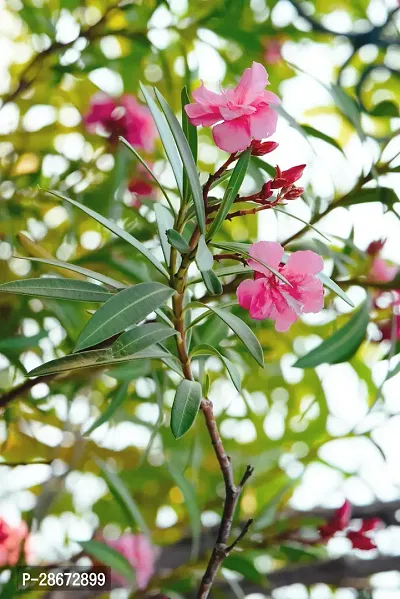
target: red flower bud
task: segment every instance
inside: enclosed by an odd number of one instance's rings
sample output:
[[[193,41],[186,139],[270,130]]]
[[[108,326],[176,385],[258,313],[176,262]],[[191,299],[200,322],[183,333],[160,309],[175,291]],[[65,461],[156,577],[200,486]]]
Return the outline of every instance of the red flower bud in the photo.
[[[281,171],[277,165],[276,170],[276,175],[272,183],[272,188],[276,189],[284,187],[289,187],[299,179],[300,179],[306,166],[305,164],[301,165],[298,165],[284,171]]]
[[[368,550],[375,549],[377,548],[374,542],[370,538],[359,532],[353,531],[349,531],[346,536],[351,541],[353,549]]]
[[[296,199],[302,195],[304,191],[304,188],[298,188],[294,187],[284,194],[284,198],[288,200]]]
[[[251,154],[254,156],[262,156],[266,154],[271,152],[277,148],[279,144],[276,142],[271,141],[267,142],[257,141],[259,140],[253,140],[251,144]]]
[[[370,243],[367,248],[367,254],[371,256],[375,256],[380,253],[380,252],[383,248],[387,240],[386,239],[382,239],[380,240],[376,240]]]
[[[268,181],[268,182],[264,184],[261,190],[260,197],[260,199],[265,200],[272,196],[271,183],[271,181]]]
[[[352,511],[352,507],[349,501],[345,500],[344,504],[336,511],[334,518],[335,522],[339,525],[339,530],[343,530],[344,528],[348,526],[351,516]]]

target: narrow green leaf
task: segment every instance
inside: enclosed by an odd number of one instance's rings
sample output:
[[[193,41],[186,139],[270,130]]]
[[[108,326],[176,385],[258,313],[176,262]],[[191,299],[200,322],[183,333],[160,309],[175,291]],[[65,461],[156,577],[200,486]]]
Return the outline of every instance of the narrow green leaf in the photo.
[[[259,157],[255,156],[251,156],[251,162],[260,170],[266,173],[272,178],[274,178],[276,174],[276,171],[274,167],[267,163]]]
[[[45,277],[43,278],[19,280],[2,284],[0,286],[0,293],[9,293],[39,297],[45,297],[77,301],[94,302],[106,302],[115,295],[103,287],[86,281],[73,279],[65,279],[53,277]]]
[[[156,96],[167,120],[172,133],[175,139],[178,150],[181,157],[188,180],[188,184],[192,193],[193,201],[196,211],[197,222],[201,233],[205,234],[205,209],[202,190],[200,183],[196,165],[190,148],[183,131],[171,108],[159,91],[155,89]]]
[[[210,345],[206,344],[199,344],[198,346],[197,344],[191,353],[192,358],[214,355],[220,358],[230,376],[232,382],[240,394],[241,391],[241,379],[240,374],[238,370],[231,360],[227,358],[218,350]]]
[[[121,332],[136,323],[142,320],[149,314],[154,311],[167,301],[176,292],[172,289],[162,284],[153,282],[139,284],[124,290],[115,295],[96,312],[89,321],[81,333],[76,345],[75,351],[79,351],[95,345]]]
[[[111,221],[102,216],[86,206],[55,191],[46,190],[46,192],[77,207],[101,224],[117,236],[126,241],[136,249],[149,260],[158,271],[168,278],[168,274],[165,268],[140,241]]]
[[[275,207],[273,207],[273,210],[280,213],[293,218],[301,222],[310,228],[323,237],[329,242],[331,241],[327,236],[317,229],[317,228],[307,221],[298,216],[288,212],[285,210]]]
[[[200,384],[195,381],[191,381],[184,379],[180,383],[177,389],[174,400],[171,413],[171,429],[174,436],[177,439],[181,438],[192,426],[196,417],[200,406],[202,389]]]
[[[136,326],[122,334],[114,343],[112,346],[112,352],[117,357],[131,355],[137,352],[145,349],[156,343],[158,343],[176,334],[176,330],[157,322]]]
[[[117,389],[113,394],[112,398],[109,404],[105,410],[95,421],[90,427],[89,429],[84,432],[84,436],[91,434],[95,430],[103,424],[109,421],[121,405],[126,397],[127,391],[129,384],[128,382],[123,382]]]
[[[9,337],[0,339],[0,352],[6,354],[16,353],[20,353],[28,349],[37,347],[39,343],[42,339],[47,337],[48,332],[43,330],[38,333],[34,335],[27,337],[29,336],[18,335],[14,337]]]
[[[343,114],[354,126],[361,140],[364,141],[366,137],[362,127],[361,116],[361,109],[356,100],[346,93],[340,85],[335,84],[331,86],[325,86],[328,91],[331,95],[337,106]]]
[[[395,367],[387,373],[386,381],[392,378],[397,375],[400,371],[400,360]]]
[[[248,267],[241,265],[236,265],[225,267],[221,267],[214,270],[213,272],[219,277],[238,275],[251,275],[254,271]],[[198,283],[202,281],[202,276],[195,276],[194,278],[189,280],[189,285]]]
[[[40,258],[26,257],[16,257],[18,258],[35,262],[43,263],[58,268],[69,270],[75,272],[103,283],[112,287],[116,289],[123,289],[128,286],[107,276],[102,274],[80,266],[78,265],[61,261]]]
[[[264,357],[262,348],[257,338],[248,326],[239,318],[233,314],[222,309],[211,306],[206,307],[213,312],[230,327],[233,331],[241,340],[247,348],[252,356],[261,367],[264,367]]]
[[[186,254],[190,252],[190,248],[188,244],[181,234],[177,231],[172,228],[167,231],[167,236],[169,244],[176,249],[182,254]]]
[[[338,142],[333,138],[309,125],[301,124],[300,126],[307,134],[311,136],[322,140],[331,145],[340,151],[344,155],[343,150]]]
[[[224,568],[239,573],[244,577],[246,581],[250,581],[258,585],[261,589],[266,587],[267,583],[265,575],[260,573],[256,568],[251,559],[239,554],[232,553],[224,560]]]
[[[205,240],[204,235],[200,235],[197,248],[195,261],[200,271],[207,271],[212,269],[213,263],[213,254],[209,249]]]
[[[300,368],[314,368],[322,363],[335,364],[347,361],[355,354],[365,337],[367,328],[369,321],[369,302],[365,301],[358,310],[344,326],[339,329],[330,337],[324,341],[317,347],[307,354],[301,357],[293,366]]]
[[[165,121],[164,117],[157,105],[155,101],[148,92],[145,86],[141,82],[140,85],[141,90],[152,115],[161,139],[166,154],[172,168],[180,195],[183,196],[183,169],[182,165],[173,136],[170,129]]]
[[[392,188],[384,187],[376,187],[374,188],[364,188],[358,191],[352,192],[344,197],[345,198],[337,203],[341,206],[345,207],[358,204],[374,202],[378,202],[386,206],[391,209],[400,200],[396,193]]]
[[[170,211],[164,206],[162,204],[156,203],[154,209],[160,241],[165,260],[167,267],[170,263],[170,256],[171,248],[167,236],[167,231],[174,227],[174,218]]]
[[[218,296],[222,294],[223,288],[221,283],[216,273],[212,269],[207,271],[201,271],[202,279],[205,285],[208,292],[212,295]]]
[[[316,276],[322,281],[323,285],[332,291],[337,295],[344,301],[349,305],[354,308],[355,306],[351,299],[348,296],[339,286],[339,285],[323,273],[318,273]]]
[[[129,526],[134,527],[138,527],[146,536],[150,536],[150,533],[146,523],[136,503],[132,497],[129,491],[121,479],[118,474],[109,469],[106,463],[99,459],[95,459],[99,466],[104,479],[108,486],[111,493],[122,509],[127,519]]]
[[[186,86],[181,90],[181,102],[182,110],[181,114],[182,122],[182,129],[187,140],[195,163],[197,163],[198,145],[197,132],[197,128],[191,124],[184,108],[190,101]],[[183,187],[183,198],[185,202],[188,202],[190,195],[190,188],[187,175],[184,172]]]
[[[244,152],[242,153],[234,169],[231,177],[229,181],[219,209],[207,233],[207,239],[211,239],[218,231],[222,225],[234,201],[238,194],[246,174],[249,164],[251,153],[251,148],[249,148]]]
[[[84,551],[93,557],[98,561],[114,570],[120,574],[128,581],[129,585],[133,585],[135,581],[135,573],[129,561],[119,552],[105,544],[93,539],[89,541],[77,541],[81,546]]]
[[[188,511],[192,535],[191,559],[195,561],[198,557],[200,545],[201,521],[201,514],[198,502],[196,491],[193,485],[186,479],[184,475],[171,461],[168,465],[169,471],[176,484],[180,489],[184,498],[184,504]]]
[[[233,172],[233,169],[228,169],[230,170],[225,171],[217,180],[213,181],[210,187],[210,191],[211,190],[218,186],[222,184],[230,178]],[[218,200],[221,201],[221,199]]]
[[[49,374],[55,374],[88,368],[99,368],[117,365],[120,363],[129,362],[134,360],[153,359],[171,360],[174,357],[170,353],[160,349],[151,349],[136,353],[130,356],[115,357],[112,352],[111,348],[88,351],[69,355],[55,359],[43,364],[29,372],[27,376],[30,377],[43,376]]]
[[[286,484],[279,490],[277,492],[260,511],[260,514],[257,518],[254,523],[254,529],[257,531],[262,530],[270,526],[274,523],[277,511],[280,503],[287,493],[292,490],[294,486],[298,483],[298,479],[293,479]]]
[[[159,180],[154,173],[147,164],[138,153],[135,149],[124,137],[120,136],[119,138],[122,143],[130,150],[143,166],[157,184],[164,196],[173,214],[174,212],[173,207],[168,195],[166,191]]]

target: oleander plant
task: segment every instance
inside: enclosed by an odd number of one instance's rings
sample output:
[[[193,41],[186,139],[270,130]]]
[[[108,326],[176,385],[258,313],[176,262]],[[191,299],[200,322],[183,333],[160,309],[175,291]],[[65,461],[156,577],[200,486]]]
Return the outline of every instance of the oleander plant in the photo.
[[[331,7],[316,2],[143,2],[118,3],[8,2],[2,10],[6,37],[16,56],[6,64],[9,79],[0,110],[1,209],[0,250],[0,390],[0,599],[21,595],[59,599],[64,590],[20,589],[14,574],[18,566],[106,568],[111,590],[67,590],[65,597],[187,598],[312,595],[319,589],[339,597],[344,586],[356,597],[375,596],[374,574],[400,570],[398,543],[400,502],[391,440],[399,437],[398,405],[392,394],[400,373],[400,277],[398,264],[387,255],[399,225],[399,73],[392,65],[398,44],[399,8],[388,3],[377,25],[372,2],[337,3],[354,27],[341,32],[328,28]],[[329,85],[293,62],[310,45],[331,53],[343,43],[348,57],[336,66]],[[314,93],[318,103],[301,120],[287,112],[295,97],[289,83],[298,79],[297,98]],[[313,125],[332,118],[339,124],[336,137]],[[343,175],[333,185],[324,169],[330,160]],[[224,71],[217,85],[211,74],[221,63]],[[365,226],[373,235],[366,241],[359,232]],[[382,218],[388,231],[372,226]]]

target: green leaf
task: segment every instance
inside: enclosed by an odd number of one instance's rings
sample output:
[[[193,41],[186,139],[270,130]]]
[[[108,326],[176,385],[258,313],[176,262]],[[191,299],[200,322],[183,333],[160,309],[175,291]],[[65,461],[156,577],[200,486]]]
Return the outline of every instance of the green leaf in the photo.
[[[183,170],[182,165],[173,136],[170,129],[167,124],[162,113],[144,85],[140,83],[141,90],[152,115],[158,131],[166,154],[172,168],[180,195],[183,196]]]
[[[207,271],[212,269],[213,263],[213,254],[209,249],[205,240],[204,235],[200,235],[197,248],[195,261],[200,271]]]
[[[157,322],[136,326],[122,334],[114,343],[112,346],[112,352],[117,357],[131,355],[137,352],[145,349],[156,343],[158,343],[176,334],[176,330]]]
[[[79,351],[95,345],[119,333],[125,329],[142,320],[149,314],[154,311],[167,301],[176,291],[162,284],[153,282],[141,283],[117,293],[96,312],[89,321],[81,333],[76,345],[75,351]]]
[[[190,189],[192,194],[194,206],[196,211],[197,223],[201,233],[205,234],[205,209],[202,190],[200,183],[196,165],[192,155],[191,150],[181,127],[173,112],[164,98],[156,88],[155,93],[163,111],[176,142],[177,147],[183,163],[185,172],[187,176]]]
[[[109,469],[106,463],[99,459],[95,459],[107,484],[111,493],[118,503],[119,504],[127,519],[129,526],[134,527],[138,527],[146,536],[150,536],[150,533],[146,523],[138,507],[127,488],[121,479],[118,474]]]
[[[230,376],[232,382],[240,394],[241,392],[241,379],[240,374],[238,370],[235,365],[215,348],[210,345],[206,344],[199,344],[198,346],[197,344],[191,353],[192,358],[214,355],[220,358]]]
[[[119,138],[122,143],[130,150],[143,166],[157,184],[164,196],[172,212],[174,212],[172,204],[166,191],[159,180],[147,164],[133,147],[125,138],[121,136]]]
[[[185,434],[186,434],[193,424],[198,412],[200,406],[202,390],[201,385],[197,382],[184,379],[180,383],[177,389],[174,400],[171,413],[171,429],[174,436],[177,439],[181,438]]]
[[[188,244],[181,234],[177,231],[172,228],[167,231],[167,236],[169,244],[176,249],[182,254],[186,254],[190,252],[190,248]]]
[[[98,561],[114,570],[123,576],[128,581],[130,585],[133,585],[135,581],[135,573],[129,561],[119,552],[105,544],[93,539],[89,541],[78,541],[84,551],[93,557]]]
[[[189,515],[192,537],[191,559],[194,561],[198,558],[201,527],[201,515],[198,503],[196,491],[193,485],[186,479],[184,475],[173,463],[169,462],[168,467],[170,473],[176,484],[180,489],[184,498],[184,503]]]
[[[103,283],[112,287],[116,289],[123,289],[128,286],[107,276],[102,274],[80,266],[74,264],[61,261],[41,258],[24,257],[20,259],[29,260],[35,262],[43,263],[48,265],[72,271],[93,279]]]
[[[231,177],[229,181],[219,209],[207,233],[207,239],[211,239],[218,231],[222,225],[234,201],[238,194],[246,174],[249,164],[251,153],[251,148],[249,148],[244,152],[242,153],[234,169]]]
[[[245,345],[252,356],[261,367],[264,367],[264,357],[262,348],[257,338],[248,326],[239,318],[233,314],[222,309],[211,306],[206,307],[213,312],[230,327]]]
[[[251,162],[260,170],[266,173],[272,178],[274,178],[276,174],[276,171],[274,167],[267,163],[259,157],[255,156],[251,156]]]
[[[112,352],[111,348],[95,350],[77,353],[58,358],[41,365],[28,373],[27,377],[43,376],[49,374],[54,374],[88,368],[98,368],[117,365],[121,363],[135,360],[152,359],[172,360],[173,355],[159,348],[155,348],[136,353],[130,356],[115,357]]]
[[[181,90],[181,102],[182,110],[181,114],[182,122],[182,129],[187,140],[195,163],[197,163],[198,148],[197,127],[191,124],[184,108],[190,101],[186,86]],[[188,202],[190,195],[190,188],[187,175],[184,172],[183,187],[183,198],[185,202]]]
[[[223,561],[223,567],[238,573],[244,577],[246,581],[250,581],[255,583],[263,588],[267,586],[266,577],[257,570],[253,563],[251,559],[239,554],[234,554],[233,552]]]
[[[387,373],[386,381],[392,378],[397,375],[400,371],[400,360],[395,367]]]
[[[320,139],[331,145],[340,151],[344,155],[343,150],[338,142],[333,138],[309,125],[301,124],[302,129],[309,135],[316,138]]]
[[[47,331],[41,331],[35,335],[29,336],[24,336],[20,335],[13,337],[0,339],[0,352],[7,354],[15,353],[19,353],[31,348],[36,348],[41,340],[47,336]]]
[[[160,241],[166,264],[169,266],[170,262],[170,256],[171,248],[167,236],[167,231],[174,227],[174,218],[170,211],[166,207],[159,203],[155,203],[154,209]]]
[[[226,276],[246,274],[247,275],[251,275],[254,271],[248,267],[241,265],[232,265],[234,266],[222,267],[218,268],[213,271],[218,277],[222,277]],[[202,276],[195,276],[194,278],[189,280],[189,285],[201,282],[202,280]]]
[[[362,203],[377,202],[381,203],[387,206],[388,208],[393,209],[394,204],[399,201],[399,199],[396,193],[393,189],[385,187],[380,187],[376,188],[366,188],[350,193],[337,203],[345,207]]]
[[[361,110],[359,105],[354,98],[353,98],[346,93],[340,85],[333,85],[331,86],[325,86],[329,93],[330,93],[336,104],[343,114],[354,126],[361,140],[364,141],[366,137],[362,127],[361,118]]]
[[[307,354],[301,357],[293,366],[300,368],[314,368],[322,363],[335,364],[348,361],[356,352],[365,338],[367,328],[369,321],[369,301],[365,301],[360,308],[343,327],[339,329],[330,337],[324,341],[317,347]]]
[[[104,423],[109,421],[121,405],[126,397],[127,391],[129,384],[127,381],[118,387],[105,411],[100,415],[90,427],[90,428],[83,433],[85,436],[90,434]]]
[[[298,216],[288,212],[285,210],[275,207],[271,208],[277,212],[279,212],[285,215],[293,218],[301,222],[310,228],[323,237],[329,242],[331,241],[327,236],[317,229],[317,228],[307,221],[299,217]]]
[[[116,224],[97,213],[93,210],[82,204],[55,191],[45,191],[48,193],[77,207],[122,239],[126,241],[136,249],[149,260],[158,271],[168,278],[169,275],[164,267],[152,254],[144,245],[129,233],[121,228]]]
[[[323,273],[318,273],[316,276],[320,279],[324,286],[331,290],[333,292],[349,305],[354,308],[355,306],[351,299],[347,295],[339,286],[339,285]]]
[[[276,514],[281,501],[290,490],[297,484],[298,480],[296,479],[290,481],[281,488],[277,492],[268,502],[261,510],[260,514],[257,518],[254,523],[254,529],[257,531],[264,529],[270,526],[274,523]]]
[[[216,274],[212,269],[207,271],[201,271],[202,279],[205,285],[208,292],[212,295],[218,296],[222,294],[223,288],[221,282]]]
[[[399,116],[399,110],[398,106],[394,102],[387,100],[383,100],[374,106],[372,110],[368,113],[372,116],[379,117],[391,117],[395,118]]]
[[[45,297],[77,301],[94,302],[105,302],[115,295],[99,285],[85,281],[52,277],[45,277],[43,278],[19,280],[2,284],[0,286],[0,293],[9,293],[39,297]]]

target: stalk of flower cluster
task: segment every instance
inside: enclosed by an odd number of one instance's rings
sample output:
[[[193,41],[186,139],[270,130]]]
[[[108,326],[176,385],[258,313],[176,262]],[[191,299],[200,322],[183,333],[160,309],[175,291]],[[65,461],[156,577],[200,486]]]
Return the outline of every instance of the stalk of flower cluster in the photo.
[[[215,545],[212,551],[206,570],[199,587],[197,599],[204,599],[208,597],[218,571],[223,561],[246,533],[251,523],[250,519],[238,537],[232,544],[228,545],[234,515],[241,492],[246,482],[253,472],[253,468],[248,465],[239,485],[235,484],[230,456],[226,454],[214,415],[212,402],[207,398],[202,398],[200,406],[213,448],[221,470],[225,485],[225,497],[223,513]],[[189,243],[191,252],[183,256],[181,265],[175,274],[177,252],[172,249],[170,264],[170,283],[176,292],[173,297],[174,326],[178,334],[176,339],[178,355],[182,366],[184,377],[189,380],[193,380],[190,358],[188,354],[186,342],[183,306],[187,282],[187,275],[190,264],[193,262],[199,237],[199,232],[196,228]],[[203,188],[203,196],[206,208],[208,195],[211,184],[219,178],[236,158],[236,155],[232,154],[219,170],[210,176]],[[176,223],[178,230],[182,226],[184,207],[182,207],[178,215]]]

